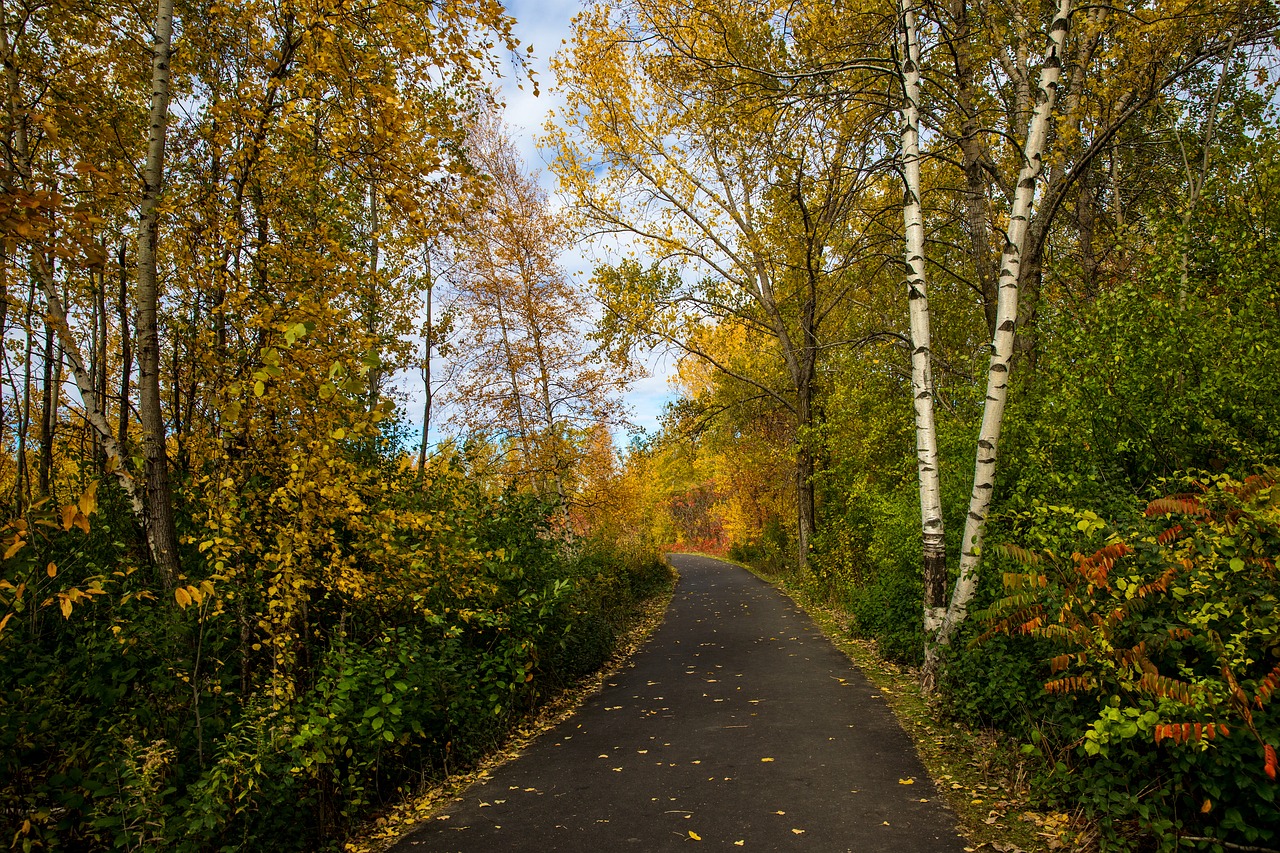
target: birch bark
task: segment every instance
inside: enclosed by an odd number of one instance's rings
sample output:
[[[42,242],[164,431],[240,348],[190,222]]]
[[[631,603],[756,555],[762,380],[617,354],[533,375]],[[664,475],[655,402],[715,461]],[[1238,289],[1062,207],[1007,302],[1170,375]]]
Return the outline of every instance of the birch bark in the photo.
[[[999,440],[1008,391],[1008,383],[1018,317],[1019,274],[1037,187],[1044,168],[1043,155],[1062,72],[1062,61],[1071,10],[1071,0],[1060,0],[1049,30],[1049,46],[1039,74],[1035,107],[1031,115],[1023,150],[1023,162],[1011,207],[1002,255],[998,283],[997,320],[987,378],[987,391],[975,462],[975,475],[963,537],[959,574],[947,610],[932,642],[926,645],[926,658],[922,678],[926,687],[933,683],[939,670],[941,648],[949,643],[959,625],[964,621],[976,588],[976,573],[995,481]]]
[[[941,503],[931,355],[931,335],[925,263],[924,229],[920,195],[921,191],[919,137],[920,85],[918,23],[913,0],[900,0],[901,19],[898,35],[899,71],[903,88],[901,146],[904,193],[903,204],[906,266],[911,343],[912,383],[916,429],[917,462],[922,526],[924,606],[923,617],[926,641],[933,637],[941,626],[946,610],[946,584],[947,578],[944,523]]]

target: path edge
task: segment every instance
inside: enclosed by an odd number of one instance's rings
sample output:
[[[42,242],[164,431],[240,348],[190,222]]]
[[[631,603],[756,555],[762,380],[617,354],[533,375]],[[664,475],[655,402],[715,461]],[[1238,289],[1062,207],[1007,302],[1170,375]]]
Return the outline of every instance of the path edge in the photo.
[[[629,666],[663,622],[680,581],[679,572],[665,553],[658,556],[669,571],[670,579],[663,590],[645,602],[639,617],[620,639],[614,652],[602,667],[547,700],[534,716],[517,726],[505,739],[468,771],[450,774],[442,779],[432,781],[421,790],[402,799],[377,816],[366,821],[343,846],[344,853],[385,853],[433,817],[438,809],[464,795],[470,787],[489,778],[495,771],[516,758],[545,733],[576,714],[587,701],[599,693],[607,681]]]
[[[1088,849],[1089,830],[1080,815],[1071,816],[1037,811],[1025,799],[1025,789],[1019,791],[1013,812],[988,823],[993,816],[989,801],[992,790],[1009,793],[1009,779],[992,777],[1006,775],[1008,762],[1024,765],[1009,743],[1002,743],[992,732],[973,731],[959,724],[947,725],[937,720],[938,709],[922,695],[915,669],[883,660],[872,641],[853,638],[847,630],[851,615],[837,608],[816,602],[786,579],[774,577],[750,565],[718,555],[687,553],[712,558],[745,570],[787,597],[812,620],[836,649],[847,658],[880,693],[902,730],[906,733],[944,803],[957,819],[957,830],[967,841],[966,851],[996,851],[1000,853],[1056,853]],[[978,761],[1001,767],[987,775],[948,756],[957,756],[976,756]]]

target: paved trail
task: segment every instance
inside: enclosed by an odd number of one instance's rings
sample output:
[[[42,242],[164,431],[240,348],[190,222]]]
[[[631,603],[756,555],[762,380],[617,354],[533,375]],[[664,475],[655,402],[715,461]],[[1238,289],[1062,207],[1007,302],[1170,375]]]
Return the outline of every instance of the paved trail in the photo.
[[[520,851],[657,851],[713,848],[824,853],[885,851],[959,853],[965,847],[914,751],[877,692],[789,599],[740,568],[702,556],[672,556],[681,578],[665,620],[641,652],[574,716],[540,737],[524,754],[448,805],[393,848],[394,853],[502,853]]]

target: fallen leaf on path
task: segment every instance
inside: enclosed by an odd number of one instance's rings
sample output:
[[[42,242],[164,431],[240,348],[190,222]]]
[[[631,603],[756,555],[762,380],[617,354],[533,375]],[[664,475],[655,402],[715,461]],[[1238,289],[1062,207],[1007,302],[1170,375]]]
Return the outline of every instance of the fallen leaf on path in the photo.
[[[805,834],[805,830],[796,828],[792,828],[791,832],[797,835]]]
[[[695,832],[691,830],[689,833],[690,838],[696,841],[702,841],[701,837]]]
[[[914,777],[909,777],[904,779],[899,779],[898,782],[901,785],[911,785],[915,783]]]
[[[761,758],[761,762],[774,762],[775,759],[770,757],[763,757],[765,758]]]

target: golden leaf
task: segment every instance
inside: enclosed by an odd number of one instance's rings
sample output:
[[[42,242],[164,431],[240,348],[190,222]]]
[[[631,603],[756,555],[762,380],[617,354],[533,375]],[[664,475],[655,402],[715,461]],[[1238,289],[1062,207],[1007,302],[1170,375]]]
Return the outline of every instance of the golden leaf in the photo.
[[[98,489],[100,481],[94,480],[81,496],[78,502],[78,508],[81,514],[87,517],[95,511],[97,504],[96,493]]]

